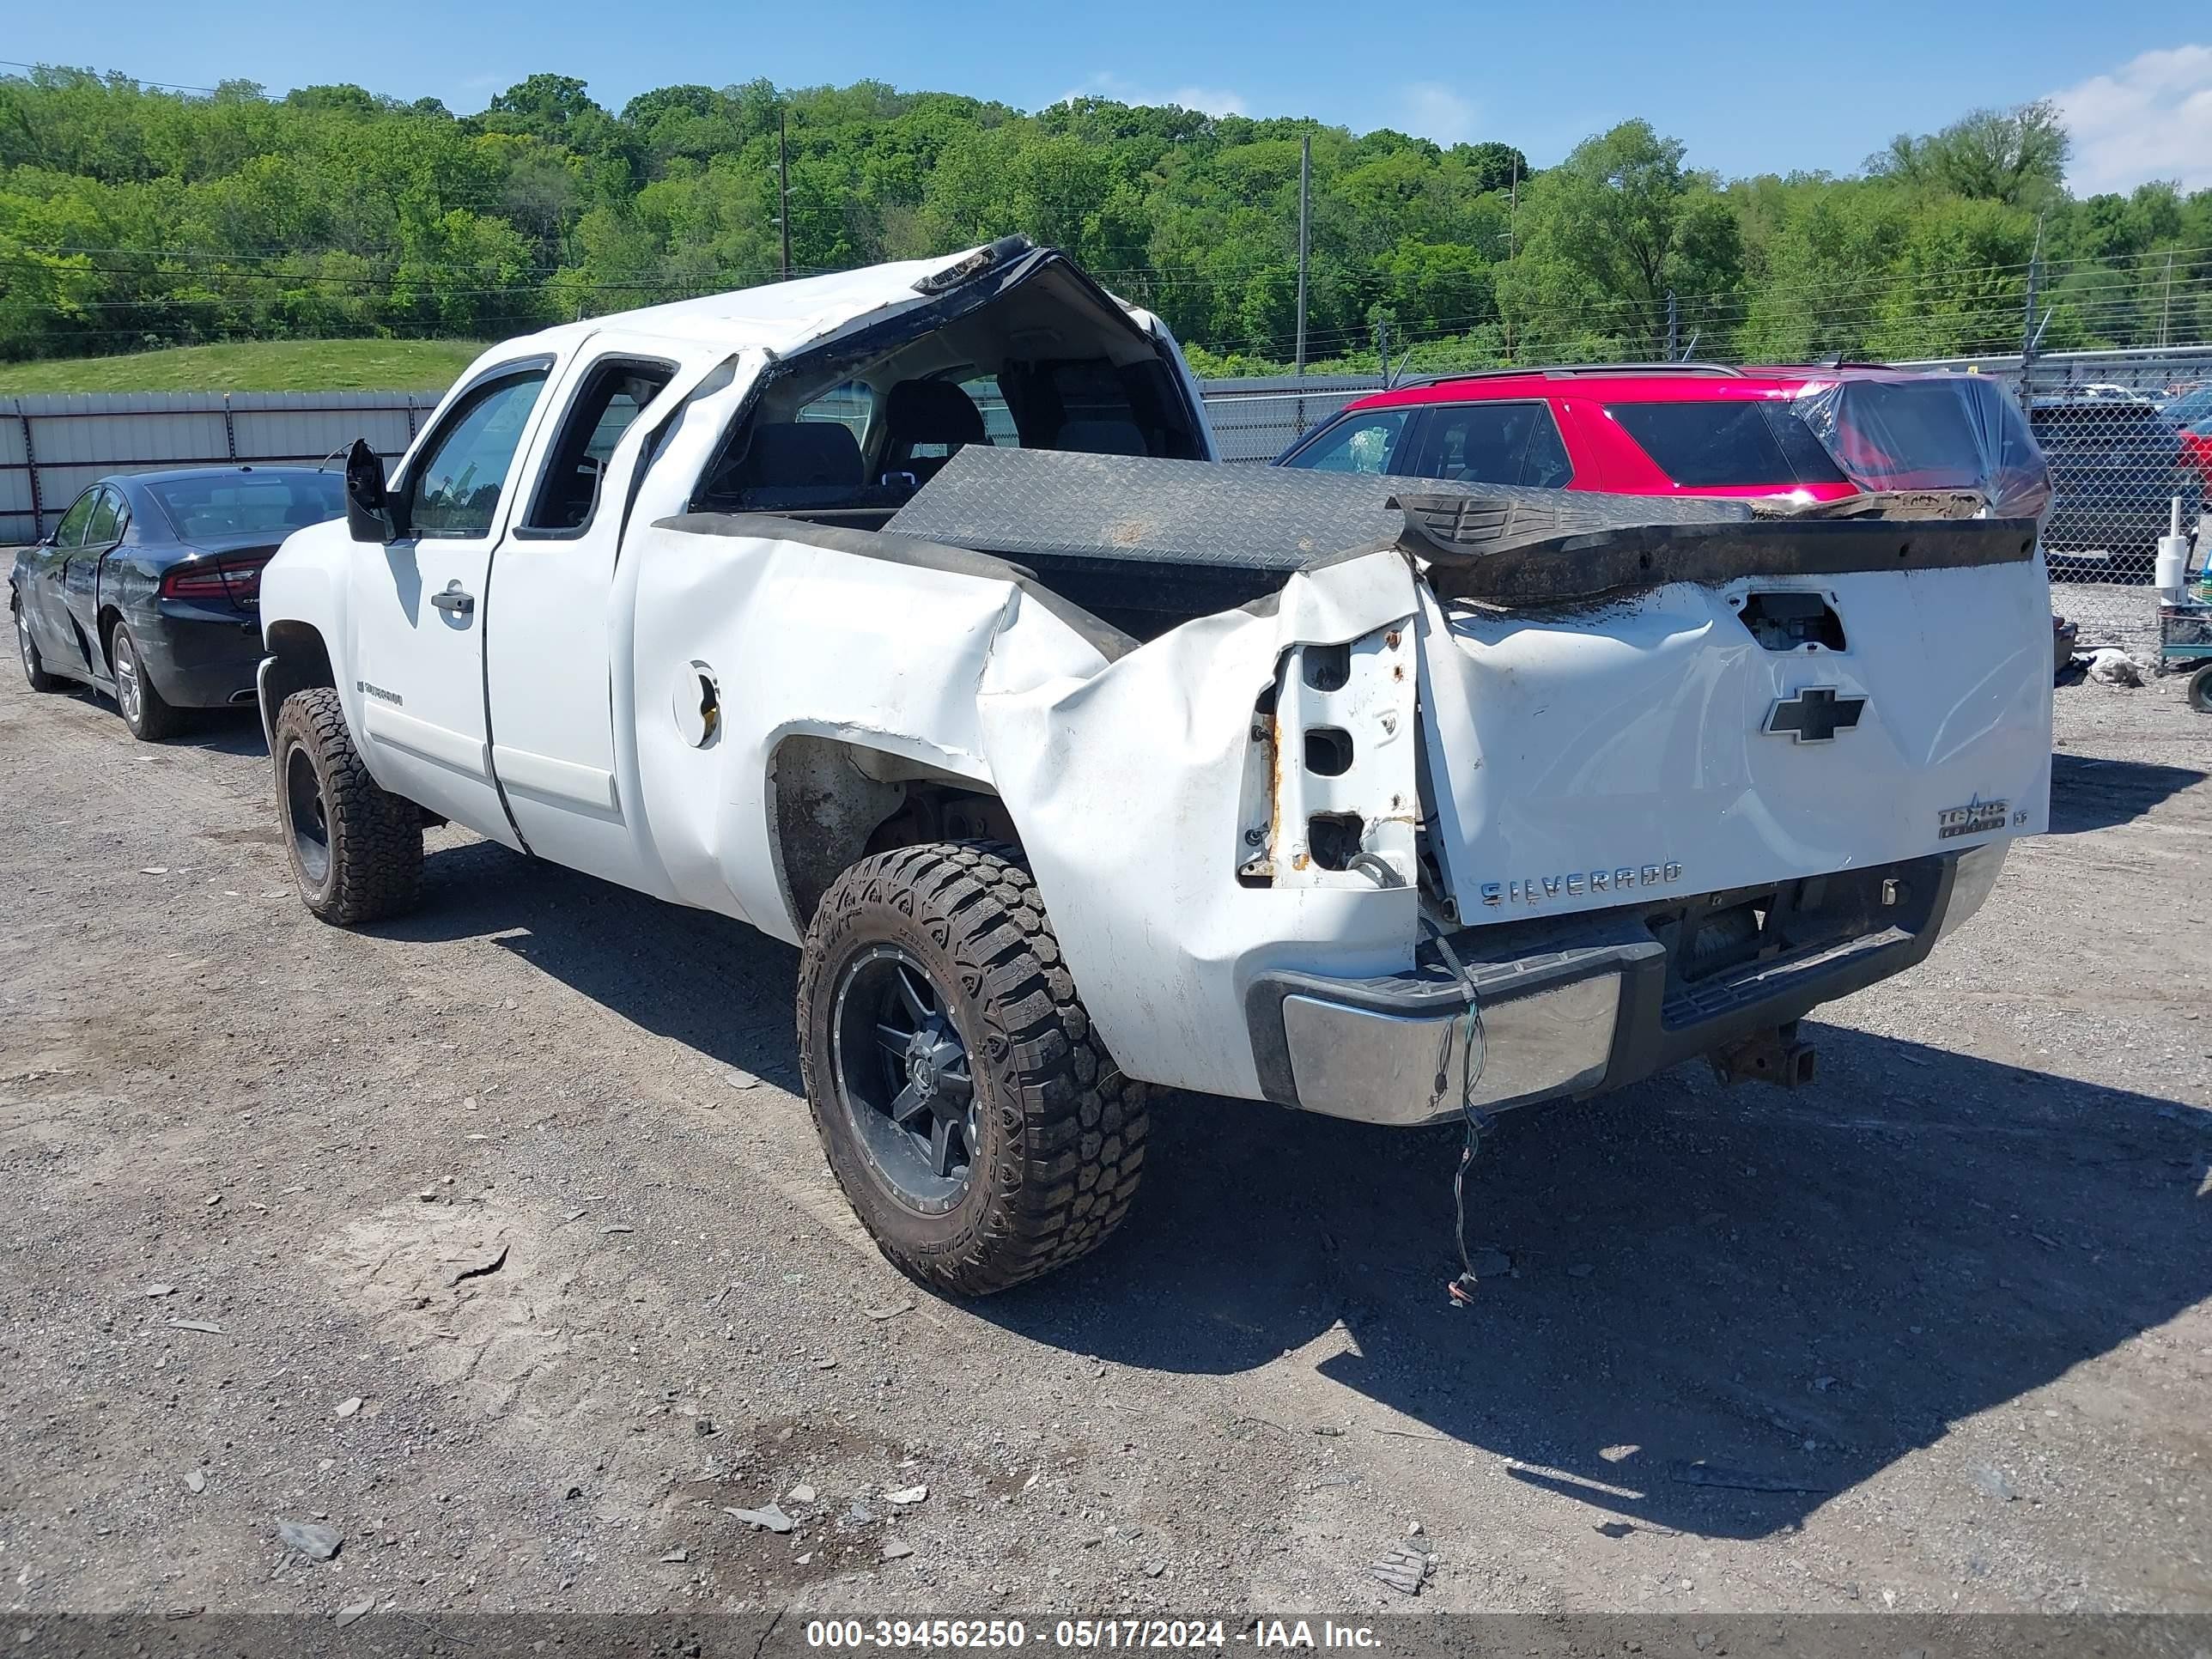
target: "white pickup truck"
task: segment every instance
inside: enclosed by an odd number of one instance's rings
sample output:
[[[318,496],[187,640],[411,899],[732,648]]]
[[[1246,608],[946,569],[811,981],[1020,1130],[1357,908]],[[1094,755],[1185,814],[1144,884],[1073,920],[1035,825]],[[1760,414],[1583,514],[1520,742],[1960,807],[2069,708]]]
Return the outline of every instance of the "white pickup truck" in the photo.
[[[391,477],[363,445],[348,462],[349,518],[295,533],[263,577],[260,695],[285,839],[308,908],[342,926],[392,915],[417,898],[426,824],[452,820],[505,845],[800,944],[797,1048],[810,1105],[836,1176],[889,1258],[929,1285],[963,1294],[1002,1289],[1083,1255],[1121,1222],[1139,1182],[1152,1085],[1406,1126],[1609,1091],[1701,1054],[1731,1075],[1799,1082],[1811,1072],[1795,1022],[1814,1006],[1915,963],[1983,902],[2014,838],[2045,829],[2050,757],[2050,616],[2035,523],[1954,493],[1827,505],[1652,501],[1218,465],[1199,392],[1161,323],[1111,298],[1059,254],[1011,238],[952,260],[887,265],[563,325],[495,348],[458,382]]]

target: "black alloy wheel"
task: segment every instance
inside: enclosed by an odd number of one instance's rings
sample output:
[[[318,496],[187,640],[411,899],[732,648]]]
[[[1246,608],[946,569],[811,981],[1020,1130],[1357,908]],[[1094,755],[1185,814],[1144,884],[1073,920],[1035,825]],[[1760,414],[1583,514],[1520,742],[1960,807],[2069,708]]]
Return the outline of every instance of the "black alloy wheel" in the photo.
[[[831,1029],[836,1087],[844,1112],[871,1167],[901,1202],[922,1215],[943,1214],[957,1206],[968,1185],[979,1145],[975,1089],[968,1050],[943,994],[922,962],[897,944],[883,943],[857,953],[846,966],[835,991]]]

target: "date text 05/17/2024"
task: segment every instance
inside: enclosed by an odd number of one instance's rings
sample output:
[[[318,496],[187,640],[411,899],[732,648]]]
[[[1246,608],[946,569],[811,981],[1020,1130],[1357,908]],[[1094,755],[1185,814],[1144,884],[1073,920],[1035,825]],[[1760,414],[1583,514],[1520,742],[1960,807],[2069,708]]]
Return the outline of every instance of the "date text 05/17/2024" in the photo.
[[[853,1618],[811,1620],[805,1628],[809,1647],[853,1650],[1021,1649],[1030,1644],[1077,1650],[1223,1650],[1233,1644],[1261,1649],[1375,1649],[1382,1645],[1371,1626],[1329,1620],[1255,1619],[1237,1624],[1219,1619],[1148,1619],[1126,1618],[1060,1619],[1032,1631],[1025,1620],[1009,1619],[866,1620]]]

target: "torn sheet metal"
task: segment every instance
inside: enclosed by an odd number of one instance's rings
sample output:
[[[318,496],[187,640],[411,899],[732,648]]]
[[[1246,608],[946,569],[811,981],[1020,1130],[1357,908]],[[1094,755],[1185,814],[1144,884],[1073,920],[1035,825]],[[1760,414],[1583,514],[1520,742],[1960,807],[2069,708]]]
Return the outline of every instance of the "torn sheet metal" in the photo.
[[[1306,647],[1344,645],[1398,629],[1406,650],[1416,599],[1411,567],[1396,552],[1376,552],[1291,577],[1276,607],[1206,617],[1170,631],[1092,676],[986,695],[980,720],[997,788],[1023,832],[1024,847],[1086,1007],[1110,1048],[1138,1076],[1170,1085],[1255,1098],[1261,1091],[1244,1021],[1243,994],[1255,975],[1270,967],[1362,976],[1402,971],[1411,964],[1419,922],[1415,886],[1383,887],[1358,870],[1315,871],[1300,881],[1255,886],[1238,880],[1238,867],[1251,857],[1245,790],[1256,714],[1285,661]],[[1392,674],[1378,642],[1376,654],[1398,706],[1364,683],[1352,718],[1364,725],[1394,712],[1407,735],[1415,677]],[[1385,737],[1372,766],[1346,790],[1389,790],[1413,780],[1412,744]],[[1389,869],[1410,871],[1410,825],[1401,839],[1387,808],[1377,810],[1375,847]]]

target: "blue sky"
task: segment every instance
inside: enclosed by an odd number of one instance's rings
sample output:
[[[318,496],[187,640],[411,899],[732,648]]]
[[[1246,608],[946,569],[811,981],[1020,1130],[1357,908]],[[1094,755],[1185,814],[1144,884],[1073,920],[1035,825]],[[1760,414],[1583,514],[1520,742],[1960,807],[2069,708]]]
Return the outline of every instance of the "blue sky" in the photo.
[[[534,70],[580,75],[610,107],[654,85],[769,78],[786,86],[876,77],[904,88],[962,91],[1032,109],[1077,91],[1257,114],[1311,114],[1359,130],[1389,125],[1446,141],[1494,137],[1517,143],[1540,166],[1615,120],[1639,113],[1688,143],[1692,162],[1731,173],[1796,168],[1852,169],[1896,131],[1930,130],[1970,107],[2059,95],[2077,129],[2076,190],[2126,186],[2154,176],[2212,186],[2212,14],[2200,0],[1873,0],[1815,6],[1733,0],[1668,8],[1639,0],[1497,4],[1406,0],[1389,8],[1332,0],[1119,0],[1111,4],[885,3],[874,0],[807,6],[719,3],[395,3],[344,9],[239,0],[216,9],[114,0],[97,7],[24,7],[0,41],[6,58],[118,69],[145,79],[198,85],[242,76],[275,90],[341,79],[404,97],[434,95],[465,112]]]

